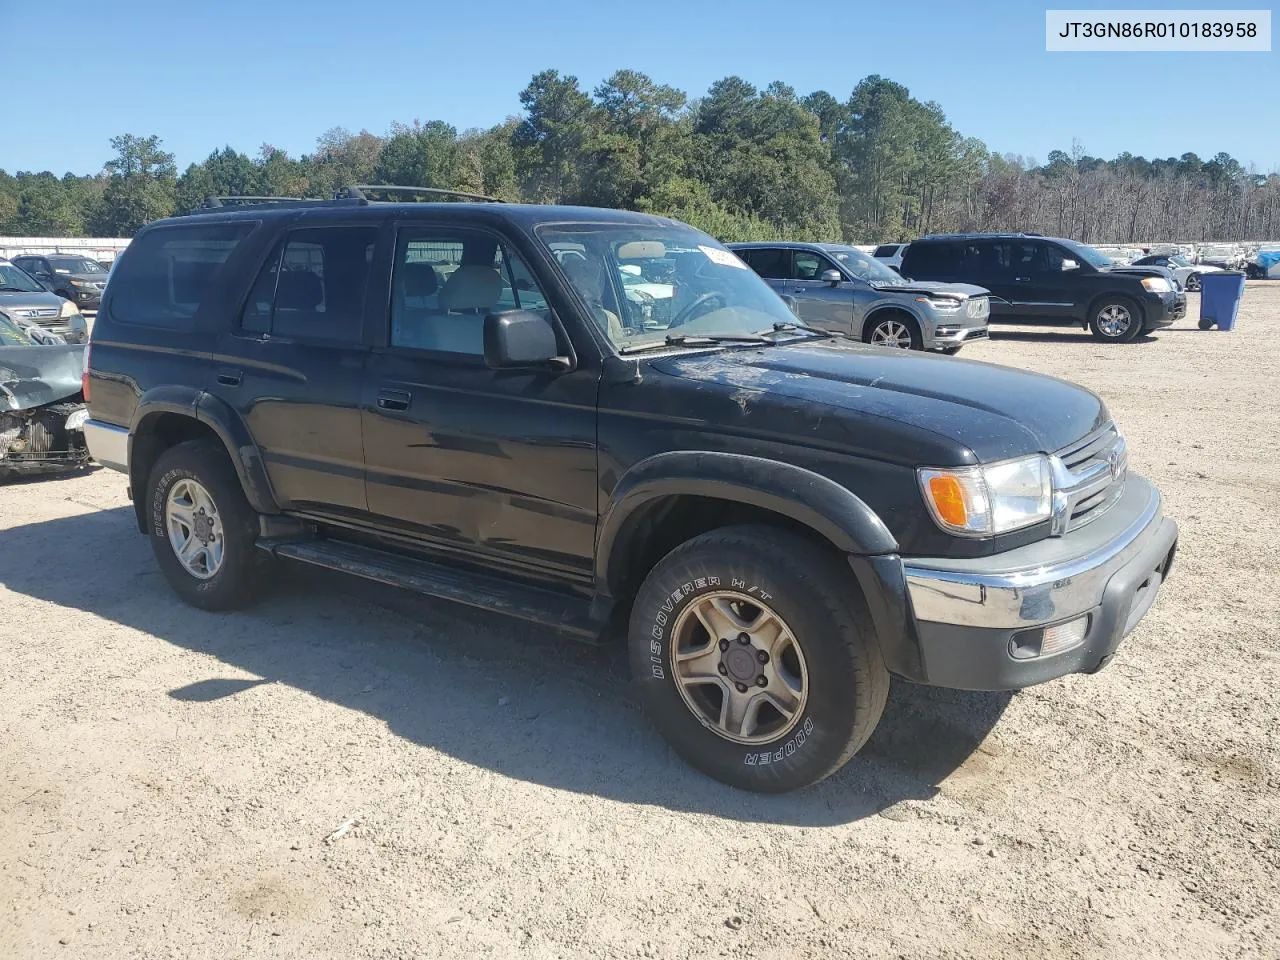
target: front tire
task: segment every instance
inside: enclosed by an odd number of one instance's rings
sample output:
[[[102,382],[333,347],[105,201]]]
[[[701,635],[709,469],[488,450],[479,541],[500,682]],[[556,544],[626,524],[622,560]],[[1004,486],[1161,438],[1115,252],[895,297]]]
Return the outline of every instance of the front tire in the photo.
[[[841,768],[872,734],[884,708],[890,681],[851,574],[833,553],[793,533],[768,527],[740,526],[710,531],[677,547],[650,572],[636,597],[628,630],[631,670],[650,719],[684,761],[717,780],[752,792],[784,792],[815,783]]]
[[[188,604],[208,611],[225,610],[245,605],[255,597],[264,579],[265,558],[255,545],[258,528],[257,516],[246,500],[238,478],[222,447],[214,440],[190,440],[162,452],[151,471],[146,492],[146,511],[152,548],[162,572],[176,593]]]
[[[923,342],[920,329],[915,319],[905,314],[890,312],[871,317],[866,326],[863,335],[864,342],[874,345],[918,351],[923,349]]]
[[[1201,290],[1201,276],[1197,273],[1192,273],[1187,278],[1185,285],[1185,290],[1189,292],[1197,292]]]
[[[1090,315],[1089,328],[1094,338],[1104,342],[1123,343],[1130,342],[1140,335],[1143,325],[1143,319],[1141,311],[1137,304],[1125,297],[1111,296],[1103,298],[1095,304]]]

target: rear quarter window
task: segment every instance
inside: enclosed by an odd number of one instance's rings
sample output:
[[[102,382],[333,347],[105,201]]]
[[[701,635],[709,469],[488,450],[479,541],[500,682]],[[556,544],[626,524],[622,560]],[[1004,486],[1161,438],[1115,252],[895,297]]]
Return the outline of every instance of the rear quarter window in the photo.
[[[255,222],[160,227],[145,233],[130,244],[128,254],[113,273],[110,286],[110,311],[113,320],[123,323],[182,329],[190,328],[195,315],[227,260],[238,245],[254,229]]]
[[[897,253],[900,245],[896,244],[879,245],[872,255],[877,258],[893,258]]]

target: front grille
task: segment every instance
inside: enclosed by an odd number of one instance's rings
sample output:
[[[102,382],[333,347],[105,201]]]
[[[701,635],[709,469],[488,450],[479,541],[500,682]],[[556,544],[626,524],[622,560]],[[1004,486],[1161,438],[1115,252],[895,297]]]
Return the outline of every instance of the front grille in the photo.
[[[1060,450],[1054,455],[1055,489],[1054,534],[1062,534],[1077,529],[1104,514],[1119,498],[1123,492],[1127,475],[1127,451],[1125,441],[1113,423],[1108,425],[1080,441]]]
[[[970,318],[979,318],[988,316],[989,312],[989,300],[985,297],[970,298],[966,305],[966,316]]]

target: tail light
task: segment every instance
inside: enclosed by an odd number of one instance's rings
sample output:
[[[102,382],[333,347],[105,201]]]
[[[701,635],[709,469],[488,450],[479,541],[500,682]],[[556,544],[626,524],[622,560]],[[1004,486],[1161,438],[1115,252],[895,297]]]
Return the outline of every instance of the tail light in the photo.
[[[82,384],[82,391],[83,401],[87,404],[90,398],[90,358],[91,344],[86,344],[83,361]]]

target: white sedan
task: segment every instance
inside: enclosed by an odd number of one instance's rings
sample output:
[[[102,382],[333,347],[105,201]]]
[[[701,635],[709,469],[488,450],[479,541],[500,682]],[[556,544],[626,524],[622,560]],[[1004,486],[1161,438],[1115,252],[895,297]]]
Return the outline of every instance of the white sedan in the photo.
[[[1201,287],[1200,279],[1205,273],[1222,272],[1220,267],[1204,264],[1193,264],[1182,256],[1158,254],[1143,257],[1133,262],[1132,266],[1161,266],[1173,271],[1182,287],[1189,291],[1199,291]]]

